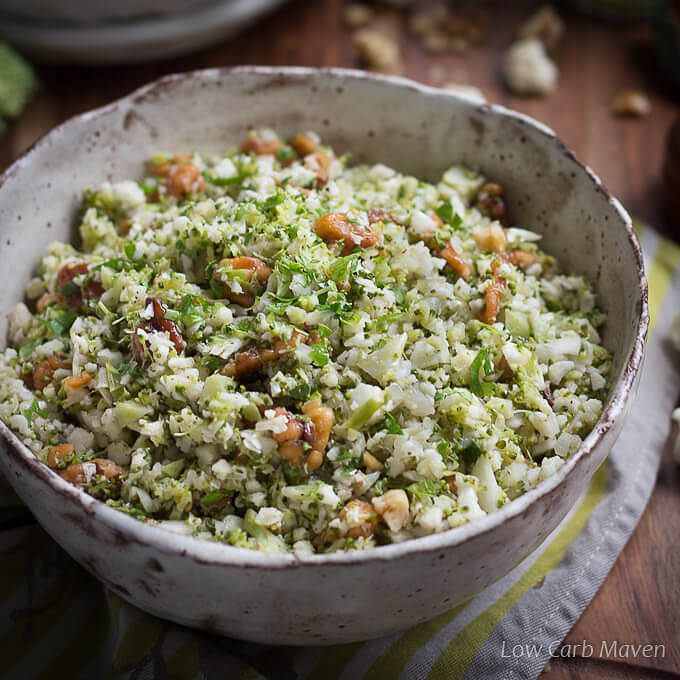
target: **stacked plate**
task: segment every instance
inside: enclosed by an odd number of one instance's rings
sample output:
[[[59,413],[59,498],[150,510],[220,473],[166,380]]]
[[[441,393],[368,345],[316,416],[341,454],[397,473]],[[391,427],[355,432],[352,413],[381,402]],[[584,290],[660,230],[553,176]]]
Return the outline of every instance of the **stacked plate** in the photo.
[[[0,39],[5,39],[35,58],[55,62],[74,62],[91,64],[126,63],[156,60],[180,55],[233,36],[266,12],[282,4],[285,0],[115,0],[72,0],[66,3],[55,0],[3,0],[0,10]]]

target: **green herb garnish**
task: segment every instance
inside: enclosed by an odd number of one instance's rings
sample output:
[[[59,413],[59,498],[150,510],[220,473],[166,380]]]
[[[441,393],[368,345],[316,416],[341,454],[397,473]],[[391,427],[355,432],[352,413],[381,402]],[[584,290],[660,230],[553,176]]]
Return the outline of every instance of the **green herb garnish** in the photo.
[[[384,419],[378,424],[377,428],[379,431],[383,431],[389,434],[394,434],[399,435],[403,434],[403,430],[398,423],[395,418],[391,413],[386,413]]]
[[[480,381],[480,372],[483,367],[485,375],[490,376],[494,371],[489,351],[485,347],[478,352],[470,367],[470,389],[477,397],[488,396],[493,392],[493,384]]]
[[[46,419],[49,413],[45,410],[40,408],[38,400],[34,399],[29,408],[22,410],[22,414],[26,420],[29,427],[32,425],[32,418],[34,414]]]
[[[460,455],[464,463],[468,466],[472,466],[482,454],[482,449],[473,441],[460,451]]]

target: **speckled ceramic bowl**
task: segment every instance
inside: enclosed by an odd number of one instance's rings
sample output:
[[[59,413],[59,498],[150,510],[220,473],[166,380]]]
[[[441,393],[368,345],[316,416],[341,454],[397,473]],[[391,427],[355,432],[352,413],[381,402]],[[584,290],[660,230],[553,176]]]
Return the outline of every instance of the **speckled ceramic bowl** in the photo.
[[[552,477],[492,515],[445,533],[362,552],[307,556],[264,554],[182,536],[142,523],[108,507],[65,482],[35,458],[6,427],[0,425],[0,468],[46,530],[85,568],[123,598],[152,613],[197,628],[265,643],[305,644],[338,643],[378,636],[422,622],[464,601],[505,574],[544,539],[572,507],[611,448],[623,424],[639,374],[648,322],[645,281],[640,251],[627,214],[598,181],[544,125],[502,108],[479,104],[402,79],[377,77],[353,71],[245,67],[232,70],[212,70],[168,77],[106,107],[71,120],[44,137],[0,178],[0,262],[4,291],[0,305],[0,339],[5,337],[8,316],[49,239],[71,239],[82,188],[107,180],[140,176],[142,160],[160,150],[225,150],[243,138],[250,126],[274,126],[284,134],[315,128],[337,148],[433,180],[455,160],[479,167],[506,188],[510,211],[520,223],[543,233],[545,249],[557,255],[567,269],[595,280],[601,303],[609,314],[604,341],[614,353],[613,388],[603,415],[578,452]]]
[[[125,20],[167,15],[177,12],[190,11],[200,5],[204,5],[218,0],[115,0],[69,0],[62,2],[51,0],[2,0],[0,7],[3,14],[30,22],[52,22],[75,25]]]

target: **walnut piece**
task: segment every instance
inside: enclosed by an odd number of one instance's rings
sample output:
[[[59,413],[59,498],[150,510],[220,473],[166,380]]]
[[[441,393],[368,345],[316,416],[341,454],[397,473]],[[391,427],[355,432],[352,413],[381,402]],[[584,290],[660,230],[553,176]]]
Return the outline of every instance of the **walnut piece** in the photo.
[[[358,29],[367,26],[372,22],[374,15],[372,8],[359,3],[352,3],[345,8],[344,15],[344,22],[350,29]]]
[[[564,32],[564,25],[560,17],[551,5],[544,5],[537,10],[526,22],[521,25],[517,33],[518,39],[535,38],[541,41],[549,52],[553,52],[561,39]]]
[[[374,29],[365,28],[356,32],[353,37],[354,44],[362,60],[370,70],[388,74],[397,73],[400,69],[400,49],[395,40]]]
[[[616,114],[621,116],[642,117],[650,113],[651,109],[651,102],[645,93],[637,90],[626,90],[617,94],[612,103],[612,111]]]
[[[426,51],[431,54],[441,54],[447,52],[449,48],[449,41],[448,37],[445,33],[438,31],[433,31],[423,35],[422,42],[423,46]]]

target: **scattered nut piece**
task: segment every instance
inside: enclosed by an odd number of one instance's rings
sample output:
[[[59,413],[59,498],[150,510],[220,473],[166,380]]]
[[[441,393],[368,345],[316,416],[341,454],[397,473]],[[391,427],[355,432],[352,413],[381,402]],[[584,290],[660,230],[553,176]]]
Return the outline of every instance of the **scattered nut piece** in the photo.
[[[432,54],[441,54],[447,52],[449,48],[449,40],[444,32],[434,31],[426,34],[423,38],[422,43],[425,50]]]
[[[300,157],[305,157],[317,151],[319,142],[318,137],[312,133],[307,134],[303,133],[299,133],[291,140],[290,144]]]
[[[470,45],[469,41],[464,37],[453,37],[449,39],[448,44],[449,51],[455,54],[461,55],[465,54],[469,51]]]
[[[409,21],[409,30],[421,39],[422,46],[428,53],[437,54],[448,52],[456,54],[466,54],[472,43],[479,42],[483,36],[483,25],[480,20],[463,14],[451,12],[445,5],[440,5],[429,11],[416,13]]]
[[[651,109],[651,102],[644,92],[634,90],[627,90],[619,93],[614,99],[612,103],[612,111],[616,114],[621,116],[642,117],[650,113]]]
[[[374,17],[374,13],[372,9],[364,4],[354,3],[347,6],[344,13],[344,21],[347,26],[352,29],[357,29],[362,28],[370,24]]]
[[[379,520],[375,510],[372,506],[364,501],[353,499],[339,513],[340,520],[345,524],[342,533],[352,538],[368,537],[373,535]]]
[[[504,223],[507,219],[507,211],[503,195],[503,189],[501,185],[492,182],[488,182],[482,186],[477,196],[476,205],[477,209],[483,214],[494,220],[498,220]]]
[[[482,26],[480,22],[471,17],[456,13],[450,13],[447,17],[444,23],[444,27],[447,33],[451,36],[460,37],[469,42],[475,43],[480,41],[483,35]]]
[[[507,258],[513,265],[520,269],[524,270],[537,263],[541,263],[541,258],[536,253],[515,248],[509,252]]]
[[[524,23],[520,27],[517,34],[518,39],[535,38],[541,41],[549,52],[554,51],[558,44],[564,32],[564,25],[560,17],[551,5],[544,5],[536,12]]]
[[[470,85],[453,83],[446,83],[442,88],[472,100],[484,102],[486,99],[482,91],[476,87]]]
[[[385,522],[391,531],[395,532],[400,530],[408,524],[410,517],[408,496],[403,489],[391,489],[381,496],[373,498],[372,503],[373,507]]]
[[[438,256],[444,259],[447,263],[461,278],[466,279],[471,275],[472,271],[466,261],[462,258],[450,243],[438,252]]]
[[[545,95],[554,89],[558,78],[558,69],[554,62],[549,58],[541,41],[535,38],[529,38],[514,43],[506,52],[503,61],[503,73],[508,86],[514,93],[528,95]]]
[[[408,28],[410,32],[417,36],[424,36],[437,29],[436,22],[434,18],[430,13],[420,12],[411,17],[408,24]]]
[[[507,239],[504,229],[497,222],[493,222],[487,227],[475,227],[472,231],[472,235],[477,244],[480,249],[488,252],[503,253],[506,247]]]
[[[47,463],[50,468],[56,468],[67,458],[74,455],[75,452],[73,443],[65,443],[55,446],[51,446],[48,451]]]
[[[92,376],[87,372],[83,372],[78,376],[72,376],[64,380],[64,385],[71,389],[78,389],[87,385],[92,381]]]
[[[64,302],[64,296],[59,293],[44,293],[38,300],[36,304],[36,308],[38,313],[42,313],[50,304],[56,303],[60,303]]]
[[[176,198],[181,199],[193,193],[197,194],[203,192],[205,181],[198,167],[190,163],[178,165],[173,165],[166,177],[164,184],[168,194]]]
[[[384,469],[384,464],[369,452],[363,452],[363,462],[367,469],[373,472],[378,471]]]
[[[400,69],[400,52],[398,44],[392,39],[380,32],[369,28],[365,28],[356,32],[353,37],[354,43],[361,59],[370,70],[388,74],[397,73]]]

